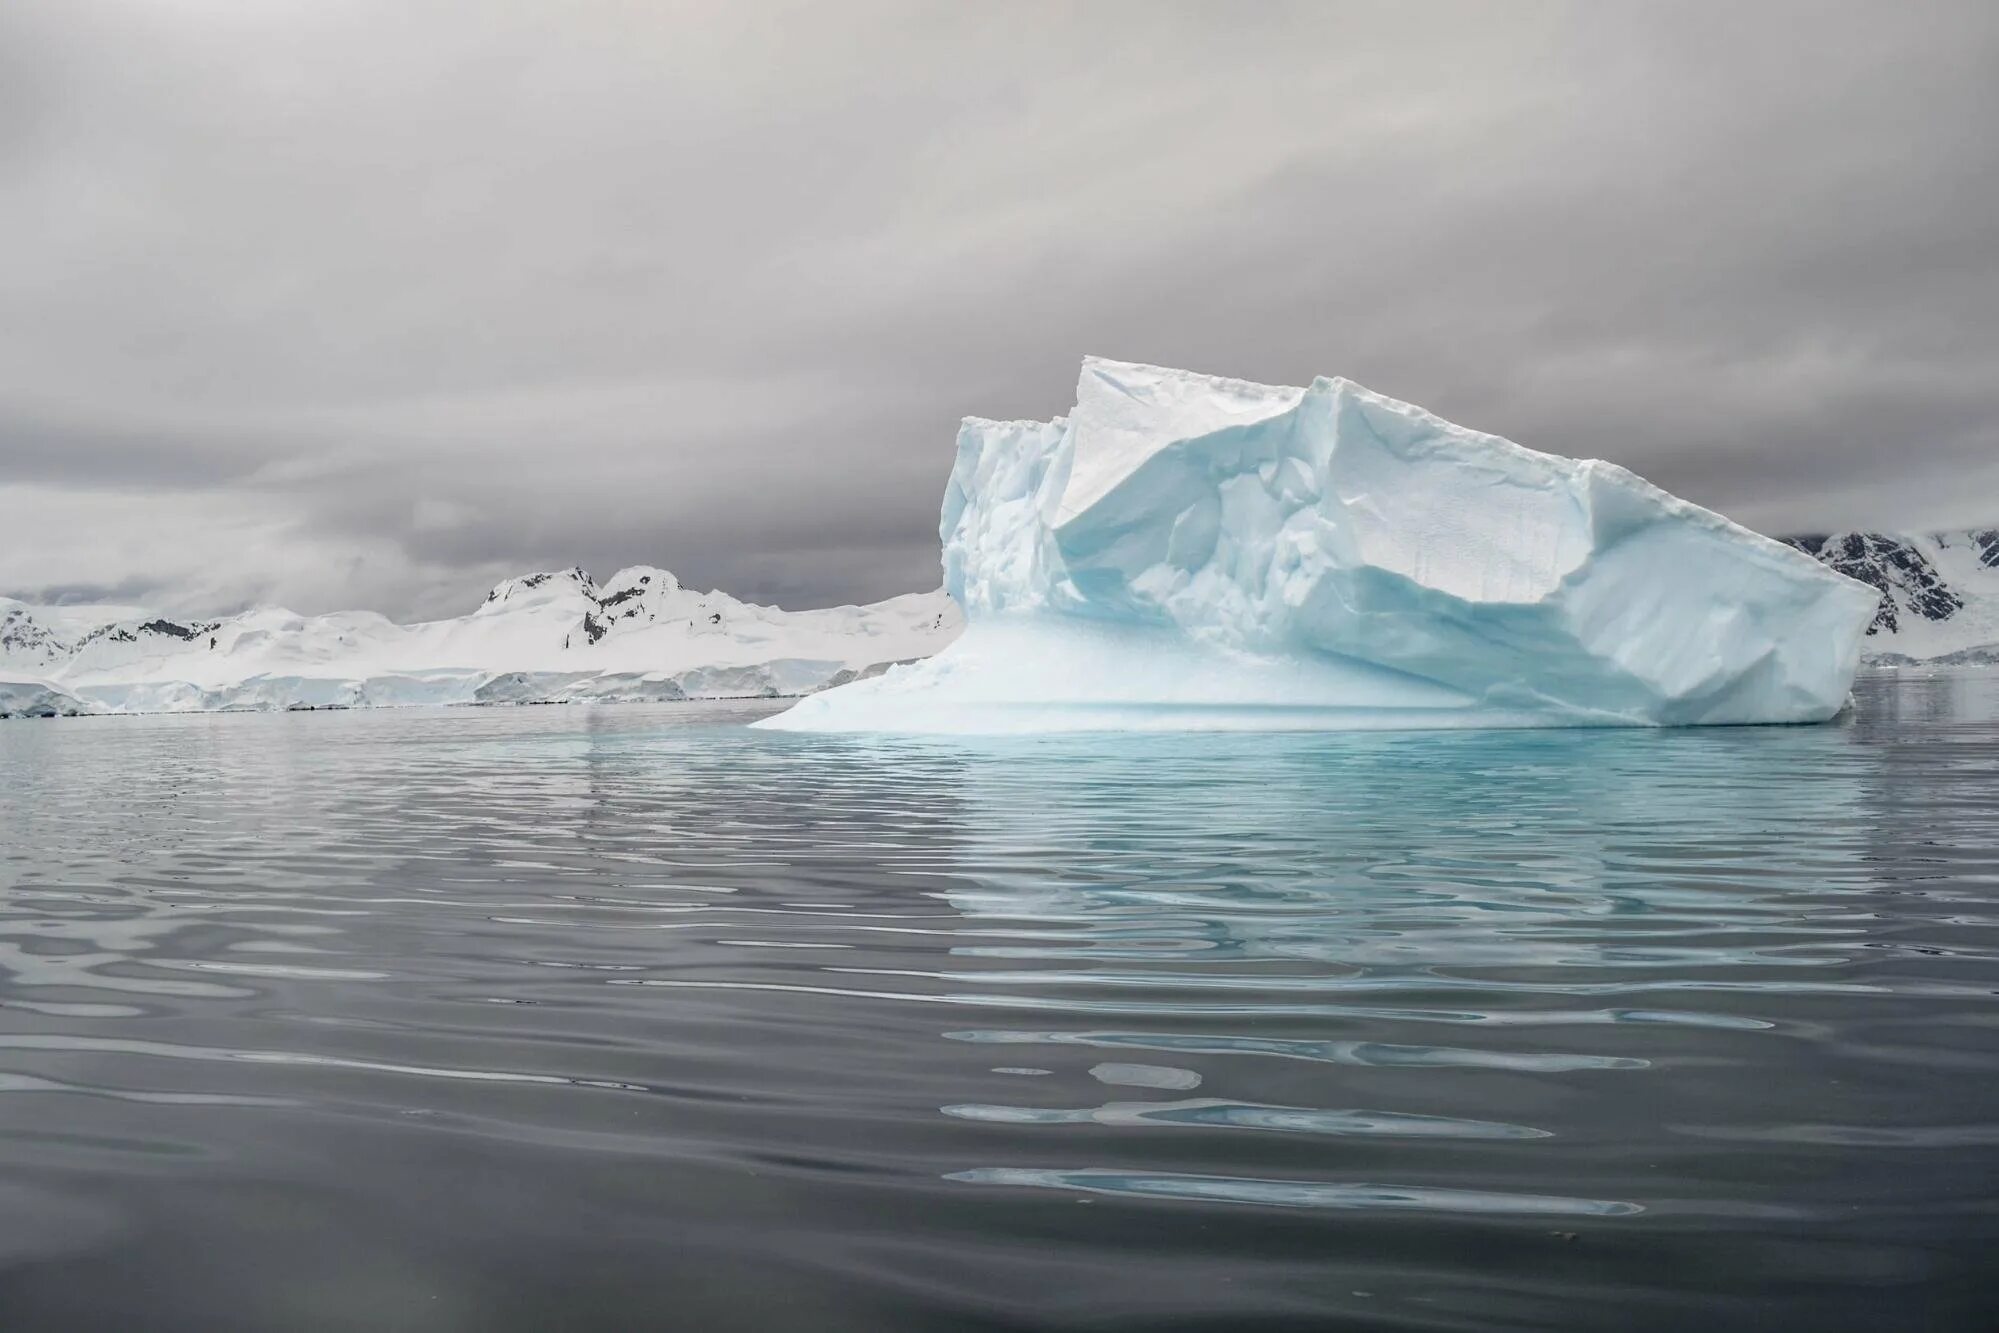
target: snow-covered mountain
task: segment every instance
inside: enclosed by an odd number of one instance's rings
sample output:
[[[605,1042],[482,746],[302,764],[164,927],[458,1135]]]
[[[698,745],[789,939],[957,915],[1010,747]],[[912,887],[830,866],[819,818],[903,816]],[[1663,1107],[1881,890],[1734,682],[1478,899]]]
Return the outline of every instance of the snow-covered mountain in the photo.
[[[1836,570],[1877,588],[1881,598],[1864,646],[1865,659],[1883,665],[1978,663],[1999,665],[1999,527],[1927,534],[1860,532],[1793,536],[1784,540]]]
[[[406,626],[369,611],[307,616],[269,607],[210,621],[132,614],[78,632],[79,611],[0,601],[0,712],[155,711],[454,703],[770,696],[806,693],[939,650],[961,627],[956,607],[941,591],[901,596],[870,605],[792,612],[684,587],[666,570],[634,566],[599,584],[580,568],[524,575],[501,582],[472,614]]]
[[[0,668],[32,671],[52,668],[66,656],[66,646],[53,630],[37,618],[33,608],[12,599],[0,598]]]

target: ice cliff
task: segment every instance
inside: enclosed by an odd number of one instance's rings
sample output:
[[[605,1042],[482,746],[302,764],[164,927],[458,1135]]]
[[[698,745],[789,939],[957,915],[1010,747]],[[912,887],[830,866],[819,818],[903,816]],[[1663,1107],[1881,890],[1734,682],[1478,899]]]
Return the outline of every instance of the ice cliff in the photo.
[[[817,695],[761,725],[803,730],[954,732],[1115,728],[1423,727],[1811,722],[1831,718],[1845,705],[1877,594],[1799,552],[1659,490],[1618,466],[1539,453],[1334,378],[1292,389],[1091,358],[1083,364],[1074,412],[1051,422],[965,421],[940,520],[946,587],[969,621],[963,637],[936,657]]]

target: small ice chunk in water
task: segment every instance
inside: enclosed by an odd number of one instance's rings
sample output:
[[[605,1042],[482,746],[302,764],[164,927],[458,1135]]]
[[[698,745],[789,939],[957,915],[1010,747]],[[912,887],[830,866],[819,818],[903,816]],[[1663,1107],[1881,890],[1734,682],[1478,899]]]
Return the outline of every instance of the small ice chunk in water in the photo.
[[[1174,1090],[1187,1090],[1200,1086],[1203,1077],[1194,1071],[1177,1067],[1146,1064],[1108,1062],[1094,1065],[1088,1072],[1100,1082],[1112,1085]]]

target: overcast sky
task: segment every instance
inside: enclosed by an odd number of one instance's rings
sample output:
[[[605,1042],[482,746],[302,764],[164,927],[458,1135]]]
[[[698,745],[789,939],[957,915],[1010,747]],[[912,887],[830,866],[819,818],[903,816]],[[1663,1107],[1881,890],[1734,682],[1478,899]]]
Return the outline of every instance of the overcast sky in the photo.
[[[1961,3],[1198,4],[675,4],[646,0],[6,0],[0,7],[0,594],[133,600],[198,614],[272,600],[308,612],[363,605],[405,618],[468,611],[498,577],[533,568],[661,563],[696,584],[803,606],[936,586],[936,514],[959,416],[1051,416],[1067,409],[1084,352],[1290,384],[1335,373],[1538,448],[1609,459],[1765,531],[1999,521],[1999,4]]]

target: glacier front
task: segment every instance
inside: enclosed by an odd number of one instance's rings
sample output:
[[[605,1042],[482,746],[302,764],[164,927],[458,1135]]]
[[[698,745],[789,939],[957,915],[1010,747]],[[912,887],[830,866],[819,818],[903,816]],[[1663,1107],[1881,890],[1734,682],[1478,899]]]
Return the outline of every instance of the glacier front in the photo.
[[[1087,358],[1071,415],[1048,422],[964,421],[940,520],[946,587],[968,620],[963,636],[937,656],[819,694],[758,725],[795,730],[912,732],[1649,725],[1826,721],[1845,706],[1877,594],[1793,549],[1664,492],[1618,466],[1539,453],[1332,377],[1296,389]]]

